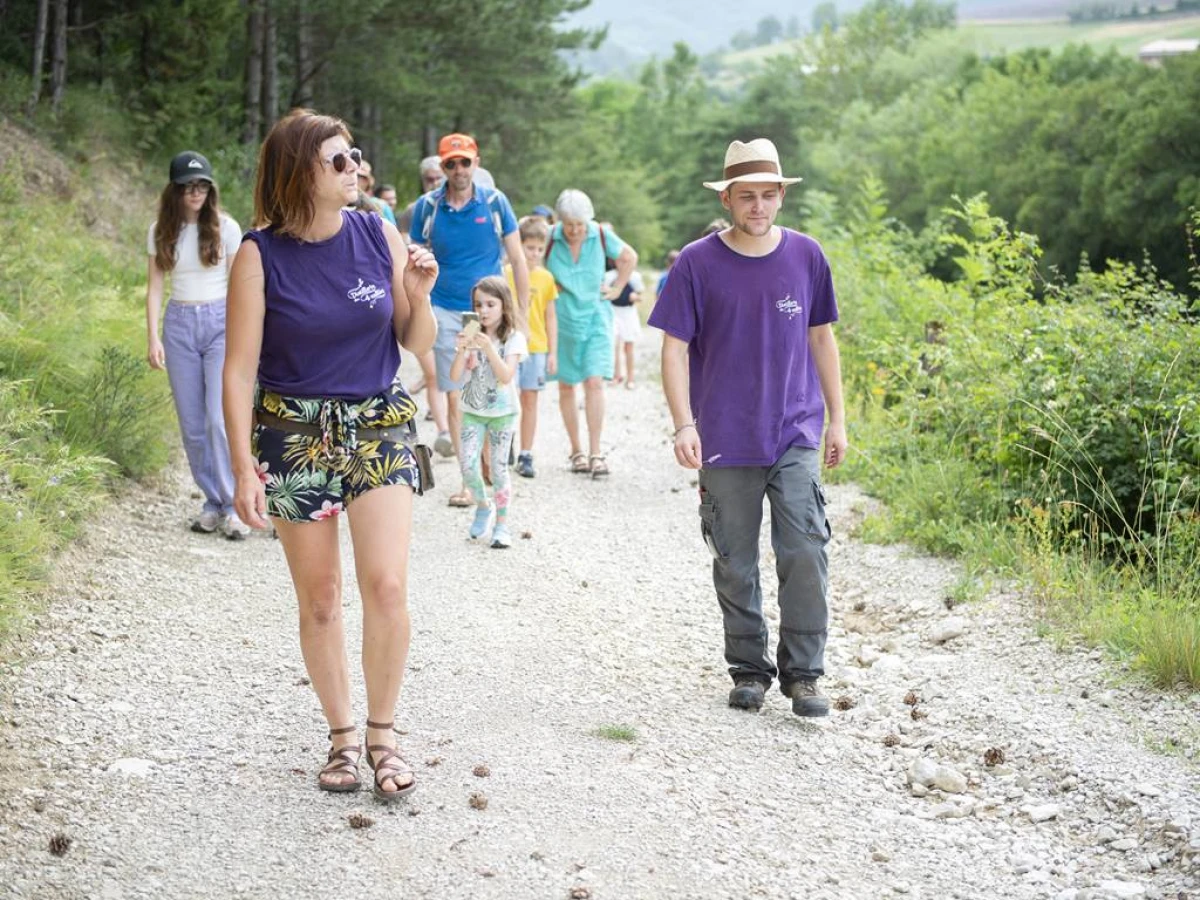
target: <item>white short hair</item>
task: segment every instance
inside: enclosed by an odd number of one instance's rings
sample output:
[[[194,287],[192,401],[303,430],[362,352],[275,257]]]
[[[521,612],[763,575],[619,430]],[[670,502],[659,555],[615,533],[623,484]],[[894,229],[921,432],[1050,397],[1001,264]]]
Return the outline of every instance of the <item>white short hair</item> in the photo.
[[[419,167],[419,171],[422,175],[428,172],[436,172],[441,174],[441,162],[440,157],[436,156],[429,156],[421,160]]]
[[[560,193],[555,203],[555,209],[560,220],[567,220],[587,222],[594,220],[595,214],[593,203],[585,192],[575,189],[566,189]]]

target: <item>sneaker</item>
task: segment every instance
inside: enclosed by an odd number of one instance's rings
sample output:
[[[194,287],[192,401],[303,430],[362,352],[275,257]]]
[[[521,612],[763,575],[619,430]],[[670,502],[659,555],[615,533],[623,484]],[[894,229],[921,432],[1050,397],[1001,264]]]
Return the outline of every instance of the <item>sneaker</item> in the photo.
[[[245,540],[251,533],[250,527],[243,522],[235,513],[230,513],[224,519],[221,528],[223,534],[228,540],[237,541]]]
[[[216,531],[221,524],[221,515],[215,511],[205,510],[191,522],[191,531],[199,533],[212,533]]]
[[[766,686],[759,680],[748,678],[740,678],[735,681],[735,685],[729,694],[728,703],[730,707],[756,711],[760,710],[764,702]]]
[[[469,536],[472,540],[476,540],[480,538],[486,533],[491,522],[492,514],[492,508],[490,506],[478,507],[477,506],[474,519],[469,531]]]
[[[526,478],[534,478],[536,474],[533,464],[532,452],[522,452],[519,456],[517,461],[516,470],[519,475]]]
[[[440,432],[437,436],[434,443],[434,450],[442,456],[448,458],[454,456],[454,448],[450,433],[446,432]]]
[[[497,523],[492,533],[491,549],[506,549],[510,548],[512,543],[511,536],[508,526],[503,523]]]
[[[782,692],[792,699],[792,709],[796,715],[806,717],[820,717],[829,715],[829,700],[818,687],[817,680],[813,679],[802,679],[785,686],[781,686]]]

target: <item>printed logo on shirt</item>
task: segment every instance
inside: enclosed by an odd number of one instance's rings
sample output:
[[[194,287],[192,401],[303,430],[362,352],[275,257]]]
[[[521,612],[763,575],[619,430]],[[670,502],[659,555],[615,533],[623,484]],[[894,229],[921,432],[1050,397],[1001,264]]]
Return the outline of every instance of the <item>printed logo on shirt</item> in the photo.
[[[791,320],[802,313],[802,307],[800,303],[792,298],[790,294],[783,299],[776,302],[776,309],[782,314],[786,315]]]
[[[367,303],[371,309],[374,309],[377,302],[386,296],[386,290],[373,284],[365,284],[362,278],[358,278],[358,285],[347,293],[348,298],[355,303]]]
[[[474,222],[477,224],[486,224],[488,220],[486,216],[475,217]]]

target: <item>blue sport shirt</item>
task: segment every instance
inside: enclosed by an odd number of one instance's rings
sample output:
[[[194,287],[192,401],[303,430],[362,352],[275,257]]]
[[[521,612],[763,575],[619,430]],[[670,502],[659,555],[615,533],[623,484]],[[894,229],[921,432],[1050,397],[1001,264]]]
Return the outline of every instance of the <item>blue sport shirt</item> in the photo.
[[[425,220],[432,210],[432,202],[439,203],[428,244],[439,264],[439,275],[430,296],[434,305],[456,312],[469,311],[472,307],[471,290],[482,277],[502,274],[503,246],[497,236],[492,218],[493,208],[501,215],[501,232],[506,236],[518,230],[517,221],[509,200],[502,192],[488,190],[476,186],[471,200],[462,209],[452,209],[446,202],[443,188],[422,196],[415,205],[410,230],[410,241],[425,244],[423,235]]]

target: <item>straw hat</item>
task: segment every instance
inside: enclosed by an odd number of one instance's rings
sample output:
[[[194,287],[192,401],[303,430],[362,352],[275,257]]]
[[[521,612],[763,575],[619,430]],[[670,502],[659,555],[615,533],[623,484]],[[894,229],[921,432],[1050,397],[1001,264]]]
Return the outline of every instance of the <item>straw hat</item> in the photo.
[[[724,191],[734,182],[776,183],[782,185],[788,185],[800,182],[801,178],[783,178],[777,149],[770,139],[760,138],[746,143],[734,140],[727,148],[724,164],[723,180],[712,182],[705,182],[704,186],[719,192]]]

